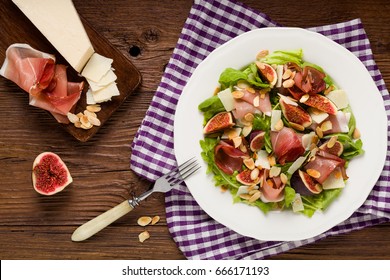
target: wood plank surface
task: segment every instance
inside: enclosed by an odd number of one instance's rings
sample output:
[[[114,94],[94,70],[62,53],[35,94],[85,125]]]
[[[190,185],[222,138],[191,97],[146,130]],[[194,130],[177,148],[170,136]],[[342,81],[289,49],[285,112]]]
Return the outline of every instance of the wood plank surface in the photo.
[[[71,242],[70,236],[78,226],[121,202],[133,193],[139,194],[148,189],[150,184],[130,170],[131,143],[144,116],[174,48],[191,7],[193,1],[152,1],[114,0],[108,1],[88,0],[90,1],[74,0],[75,6],[84,19],[137,67],[142,76],[142,84],[118,109],[92,139],[84,143],[77,141],[52,120],[46,112],[28,105],[28,97],[13,83],[0,77],[0,259],[185,259],[171,237],[166,224],[164,198],[163,194],[154,194],[133,211],[88,241],[81,243]],[[387,85],[390,84],[390,5],[388,0],[365,1],[361,0],[336,1],[304,0],[291,3],[281,0],[269,1],[245,0],[245,4],[266,14],[284,26],[309,27],[361,18],[371,43],[375,59]],[[273,257],[270,259],[390,259],[390,224],[386,223],[347,234],[330,237],[310,245],[304,246]],[[44,150],[58,153],[67,164],[75,182],[64,191],[52,197],[39,196],[33,189],[31,182],[31,168],[34,158]],[[148,227],[152,237],[145,243],[138,242],[138,234],[143,230],[136,222],[141,215],[160,215],[162,220],[156,225]],[[0,13],[0,34],[5,37],[3,17]],[[11,5],[9,0],[0,0],[0,6]],[[6,9],[0,9],[1,13],[5,13]]]

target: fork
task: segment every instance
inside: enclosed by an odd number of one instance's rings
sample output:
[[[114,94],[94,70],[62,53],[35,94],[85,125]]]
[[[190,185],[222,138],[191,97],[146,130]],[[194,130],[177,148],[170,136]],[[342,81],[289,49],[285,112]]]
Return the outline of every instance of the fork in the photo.
[[[100,231],[135,208],[139,203],[155,192],[167,192],[177,185],[183,182],[188,177],[196,172],[200,167],[195,159],[196,158],[191,158],[174,169],[156,180],[153,187],[139,196],[128,200],[126,200],[114,207],[82,225],[75,230],[71,237],[71,241],[82,241],[87,239]]]

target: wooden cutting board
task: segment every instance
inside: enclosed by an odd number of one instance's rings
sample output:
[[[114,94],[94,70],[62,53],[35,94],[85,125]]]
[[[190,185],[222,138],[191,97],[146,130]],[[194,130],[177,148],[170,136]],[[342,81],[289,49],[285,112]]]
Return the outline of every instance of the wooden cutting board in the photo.
[[[111,101],[101,103],[102,110],[96,114],[101,122],[101,126],[95,126],[88,130],[77,128],[72,124],[60,124],[63,128],[77,139],[82,142],[88,141],[110,117],[126,99],[141,84],[141,74],[131,62],[108,41],[93,29],[89,23],[80,16],[87,33],[96,52],[102,55],[113,59],[113,67],[117,76],[117,85],[120,92],[119,96],[113,97]],[[0,35],[8,35],[6,36],[1,36],[0,43],[0,66],[5,58],[6,49],[13,43],[27,43],[37,50],[56,55],[56,63],[68,65],[68,80],[78,82],[83,80],[50,43],[20,10],[10,1],[2,1],[0,8]],[[85,93],[88,87],[86,85],[78,103],[76,104],[75,113],[82,112],[86,109],[86,97]],[[26,95],[26,102],[28,102],[28,94],[24,92]],[[53,116],[53,121],[56,122]]]

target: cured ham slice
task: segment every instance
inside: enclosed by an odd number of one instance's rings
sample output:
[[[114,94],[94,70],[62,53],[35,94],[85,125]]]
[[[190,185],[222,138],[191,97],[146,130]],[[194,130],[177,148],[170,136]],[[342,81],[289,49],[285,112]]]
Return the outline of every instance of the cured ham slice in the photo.
[[[0,74],[6,78],[14,82],[25,91],[29,93],[29,104],[51,112],[58,122],[64,123],[68,123],[66,116],[72,109],[80,98],[84,83],[80,83],[68,82],[66,70],[66,66],[62,65],[56,65],[54,56],[34,49],[30,46],[26,44],[13,44],[7,49],[5,62],[1,68]]]
[[[306,171],[310,169],[314,170],[319,172],[319,177],[314,179],[321,184],[325,181],[332,172],[337,168],[341,168],[342,174],[342,175],[346,180],[348,178],[345,172],[345,160],[341,159],[340,157],[336,156],[324,151],[320,150],[316,155],[313,160],[306,164],[304,168]]]
[[[305,66],[303,70],[296,73],[294,77],[294,86],[289,89],[290,93],[295,99],[299,100],[303,94],[315,94],[320,92],[324,90],[326,86],[324,79],[326,74],[314,68],[309,66]]]
[[[6,50],[6,58],[2,67],[1,66],[0,74],[6,78],[14,82],[25,91],[31,94],[35,94],[41,91],[47,87],[51,81],[55,73],[55,57],[51,55],[36,50],[25,44],[13,44]]]
[[[216,152],[214,156],[215,162],[219,169],[225,173],[231,175],[236,171],[241,171],[244,158],[248,157],[248,155],[227,142],[221,140],[215,148],[214,152]]]
[[[271,131],[271,143],[275,154],[279,163],[284,164],[295,160],[305,152],[305,148],[302,146],[302,142],[301,137],[299,137],[297,133],[292,129],[287,127],[283,127],[280,131]]]
[[[262,175],[262,181],[263,179],[261,190],[262,194],[261,198],[263,202],[267,203],[268,202],[276,202],[280,201],[284,199],[284,190],[285,184],[282,183],[280,177],[276,177],[268,179],[267,179],[269,171],[270,170],[264,169]]]
[[[243,89],[244,96],[239,99],[234,99],[234,107],[233,114],[236,119],[240,119],[244,117],[248,112],[253,114],[258,113],[263,113],[269,116],[271,116],[272,107],[270,101],[268,92],[261,96],[257,90],[253,93]],[[256,106],[253,105],[258,102],[254,99],[257,98],[259,104]]]

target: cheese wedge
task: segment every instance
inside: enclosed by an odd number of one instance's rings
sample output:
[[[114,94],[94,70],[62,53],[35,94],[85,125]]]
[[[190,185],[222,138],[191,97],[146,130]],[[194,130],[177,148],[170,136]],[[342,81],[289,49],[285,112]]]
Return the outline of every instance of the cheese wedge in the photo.
[[[71,0],[12,0],[18,7],[29,19],[50,42],[75,70],[80,73],[94,52],[94,49],[87,34],[76,10]]]

